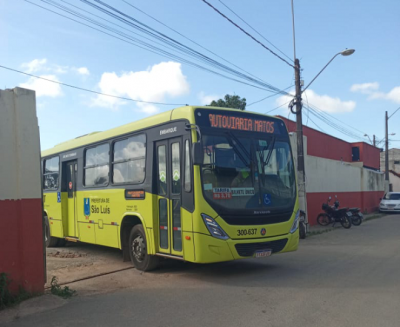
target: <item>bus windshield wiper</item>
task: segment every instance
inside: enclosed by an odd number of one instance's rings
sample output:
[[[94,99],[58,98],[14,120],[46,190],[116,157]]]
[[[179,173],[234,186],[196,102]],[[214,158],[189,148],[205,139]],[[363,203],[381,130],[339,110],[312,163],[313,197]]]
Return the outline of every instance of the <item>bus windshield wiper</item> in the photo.
[[[234,147],[235,151],[243,162],[245,164],[249,167],[251,166],[251,164],[253,161],[249,153],[239,139],[230,132],[228,132],[228,135],[232,138],[235,143],[231,142],[233,143],[233,145],[237,144],[241,151],[235,146]],[[244,158],[242,153],[244,153],[248,160],[248,164],[247,165],[247,160]]]
[[[269,151],[265,160],[263,163],[264,168],[269,163],[270,159],[271,158],[275,143],[276,138],[275,135],[272,139],[272,140],[267,148],[267,151]]]

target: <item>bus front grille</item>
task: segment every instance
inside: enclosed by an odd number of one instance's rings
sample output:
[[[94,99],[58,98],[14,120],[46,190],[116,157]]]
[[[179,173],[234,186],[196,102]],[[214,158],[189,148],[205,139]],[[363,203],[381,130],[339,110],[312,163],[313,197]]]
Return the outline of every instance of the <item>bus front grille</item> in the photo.
[[[245,257],[253,256],[256,250],[264,250],[271,249],[273,254],[274,253],[281,251],[285,246],[288,240],[287,238],[268,242],[250,243],[241,243],[235,244],[235,247],[239,255]]]

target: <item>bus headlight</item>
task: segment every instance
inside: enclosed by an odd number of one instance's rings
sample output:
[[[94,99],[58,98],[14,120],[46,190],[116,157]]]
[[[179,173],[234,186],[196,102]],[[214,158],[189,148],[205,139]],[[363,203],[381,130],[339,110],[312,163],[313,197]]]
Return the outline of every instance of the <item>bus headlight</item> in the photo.
[[[211,235],[216,238],[225,240],[229,238],[228,236],[218,224],[214,219],[204,214],[201,214],[201,215],[206,226]]]
[[[298,229],[300,216],[300,210],[298,210],[295,216],[295,218],[292,226],[290,232],[292,234]]]

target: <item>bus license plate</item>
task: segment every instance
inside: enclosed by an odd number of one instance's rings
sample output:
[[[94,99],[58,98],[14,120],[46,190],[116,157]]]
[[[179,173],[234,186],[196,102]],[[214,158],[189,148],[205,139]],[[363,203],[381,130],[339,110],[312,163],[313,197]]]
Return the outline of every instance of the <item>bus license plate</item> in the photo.
[[[255,252],[255,257],[257,258],[262,257],[266,257],[271,256],[272,252],[271,248],[266,250],[259,250]]]

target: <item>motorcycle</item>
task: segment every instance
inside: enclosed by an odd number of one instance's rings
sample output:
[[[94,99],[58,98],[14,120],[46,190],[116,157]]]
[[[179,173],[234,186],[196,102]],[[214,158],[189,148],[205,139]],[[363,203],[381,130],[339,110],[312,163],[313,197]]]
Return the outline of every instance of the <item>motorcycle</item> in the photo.
[[[327,203],[323,203],[322,208],[326,213],[320,213],[317,218],[317,222],[322,226],[326,226],[333,222],[332,228],[338,222],[340,222],[343,228],[347,229],[351,228],[352,222],[351,218],[352,214],[347,208],[343,208],[339,209],[334,206],[328,205],[332,198],[328,197]]]
[[[348,208],[349,212],[351,212],[352,216],[351,215],[352,224],[356,226],[362,225],[361,224],[364,218],[362,213],[360,212],[360,208],[353,207],[355,208]],[[335,208],[338,209],[339,207],[339,201],[337,198],[337,196],[335,196],[335,200],[336,199],[334,203]]]
[[[306,218],[305,215],[306,215],[304,211],[302,210],[300,210],[299,230],[299,235],[300,239],[304,239],[306,238],[307,228]]]

